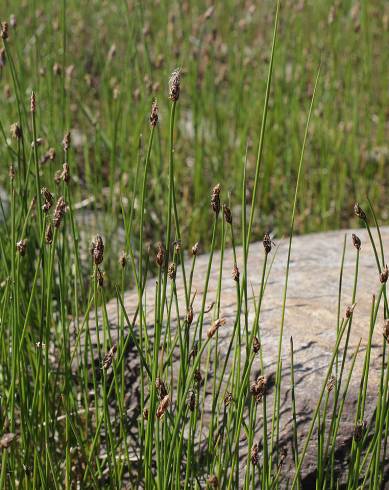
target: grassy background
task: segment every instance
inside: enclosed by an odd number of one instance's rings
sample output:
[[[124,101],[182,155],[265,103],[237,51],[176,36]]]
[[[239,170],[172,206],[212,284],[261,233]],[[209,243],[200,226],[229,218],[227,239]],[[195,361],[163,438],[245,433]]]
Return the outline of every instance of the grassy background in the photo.
[[[350,225],[354,200],[359,200],[367,215],[356,205],[354,212],[367,229],[375,252],[380,284],[372,303],[370,333],[379,321],[379,306],[384,302],[384,318],[389,319],[386,285],[388,275],[381,240],[376,246],[368,226],[388,221],[386,182],[388,107],[388,2],[282,2],[269,105],[264,103],[274,21],[275,2],[260,2],[257,6],[226,1],[213,8],[199,2],[63,2],[2,2],[1,20],[10,19],[9,32],[1,25],[1,89],[4,93],[0,122],[2,179],[9,196],[8,217],[0,226],[0,488],[121,488],[131,480],[134,488],[178,488],[183,479],[199,489],[216,474],[222,488],[238,488],[243,474],[239,469],[241,432],[246,432],[248,453],[263,443],[260,458],[252,457],[244,471],[244,488],[279,488],[282,449],[279,442],[283,336],[293,233]],[[352,368],[345,368],[354,307],[349,307],[341,319],[342,290],[340,280],[337,315],[332,326],[337,339],[304,445],[297,448],[297,422],[293,426],[294,488],[300,489],[300,471],[314,430],[318,429],[317,488],[334,487],[336,437]],[[376,490],[383,480],[389,431],[387,342],[389,322],[385,320],[376,416],[364,425],[371,345],[367,345],[355,419],[355,430],[348,456],[347,488],[354,489],[362,476]],[[273,408],[266,409],[266,376],[260,343],[262,301],[273,258],[270,237],[266,236],[260,290],[253,292],[248,281],[249,243],[269,230],[277,237],[289,233],[289,244],[279,333]],[[219,346],[217,329],[225,324],[221,312],[223,250],[242,241],[244,246],[242,263],[235,263],[236,313],[227,354]],[[197,312],[192,310],[196,253],[190,269],[184,257],[197,239],[210,252],[201,305]],[[135,354],[139,362],[136,414],[128,416],[132,369],[126,363]],[[168,101],[168,78],[177,65],[184,69],[179,101]],[[147,297],[142,285],[157,272],[153,326],[147,323]],[[268,107],[262,166],[255,164],[263,107]],[[139,299],[136,312],[123,308],[124,291],[135,284]],[[207,390],[211,389],[213,407],[205,440],[201,431]],[[208,291],[209,279],[214,272],[213,251],[221,249],[217,291]],[[160,123],[151,129],[148,119],[153,96],[159,99]],[[107,301],[115,295],[120,316],[116,328],[106,310]],[[355,303],[359,265],[359,244],[354,237],[356,250],[354,287],[350,305]],[[68,162],[71,176],[54,184],[54,174]],[[176,273],[184,285],[185,306],[177,303]],[[8,127],[18,121],[25,137],[12,138]],[[161,239],[165,256],[155,265],[156,243]],[[86,245],[97,231],[104,236],[95,238],[92,257],[86,253]],[[249,299],[252,292],[256,297],[253,323],[249,318]],[[56,149],[57,159],[40,163],[50,147]],[[335,395],[330,427],[327,422],[331,389]],[[260,167],[259,191],[254,201],[254,175]],[[230,203],[234,219],[220,212],[220,206]],[[213,435],[224,428],[226,436],[215,446]],[[257,421],[263,416],[263,436],[257,440]],[[63,136],[70,128],[73,143],[62,145]],[[205,441],[209,457],[196,449]],[[118,264],[120,247],[124,248],[125,260]],[[214,323],[206,333],[208,313]],[[259,365],[261,377],[252,379]],[[209,202],[213,187],[213,214]],[[378,217],[366,200],[368,194]],[[213,310],[205,309],[213,298]]]
[[[232,202],[241,202],[240,187],[242,163],[247,145],[248,199],[252,185],[274,18],[274,1],[255,2],[222,1],[212,10],[207,2],[120,2],[45,2],[3,1],[2,18],[16,15],[17,27],[10,30],[9,44],[12,50],[23,101],[27,108],[31,88],[36,91],[39,102],[37,118],[38,136],[44,137],[46,147],[55,147],[59,152],[64,131],[72,129],[76,181],[73,187],[77,201],[93,195],[96,207],[104,209],[121,221],[117,189],[130,198],[134,178],[140,137],[147,131],[149,109],[153,95],[158,98],[161,113],[155,147],[152,153],[146,223],[148,239],[157,240],[162,232],[167,185],[168,151],[166,145],[168,129],[167,79],[175,66],[181,66],[184,73],[178,114],[176,156],[177,201],[180,215],[185,217],[181,236],[189,243],[200,239],[205,246],[209,241],[209,188],[217,182],[232,193]],[[389,83],[389,4],[384,1],[315,1],[282,1],[278,42],[275,54],[275,67],[270,99],[258,203],[262,212],[255,217],[254,237],[259,238],[267,228],[279,235],[286,231],[296,169],[306,113],[318,65],[322,64],[317,101],[306,156],[306,167],[298,204],[299,210],[296,231],[303,232],[349,226],[352,215],[352,203],[368,193],[383,223],[388,220],[388,179],[384,167],[389,161],[388,133]],[[1,72],[2,106],[0,121],[7,139],[9,125],[18,119],[10,72],[4,68]],[[55,170],[62,166],[62,158],[58,157],[44,177],[49,185]],[[1,162],[8,167],[7,147],[1,144]],[[141,138],[142,153],[147,143]]]

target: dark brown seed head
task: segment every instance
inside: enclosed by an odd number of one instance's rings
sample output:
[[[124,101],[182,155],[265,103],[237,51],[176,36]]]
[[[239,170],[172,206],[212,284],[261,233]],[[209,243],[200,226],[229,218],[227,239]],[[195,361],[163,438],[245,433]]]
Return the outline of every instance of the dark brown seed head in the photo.
[[[267,255],[271,252],[272,246],[272,241],[269,234],[267,233],[264,234],[263,243],[263,244],[266,256]]]
[[[71,135],[70,131],[69,131],[65,133],[63,140],[63,148],[66,153],[69,150],[71,142]]]
[[[46,213],[50,210],[53,204],[53,196],[46,187],[44,187],[41,189],[41,193],[44,199],[44,203],[42,207],[42,210]]]
[[[144,408],[143,412],[143,416],[144,420],[148,420],[148,417],[149,413],[147,408]]]
[[[251,461],[253,465],[253,466],[257,466],[259,462],[259,451],[258,444],[256,443],[254,443],[251,450]]]
[[[220,191],[221,189],[220,184],[218,184],[213,188],[211,196],[211,205],[213,210],[216,215],[218,215],[220,211]]]
[[[328,380],[326,387],[328,392],[331,392],[335,386],[336,382],[336,377],[332,375],[331,375]]]
[[[100,267],[96,267],[96,278],[98,286],[101,288],[104,286],[104,273],[98,268]]]
[[[159,267],[162,267],[164,263],[165,253],[164,248],[161,242],[160,242],[157,247],[156,262]]]
[[[239,282],[240,273],[238,268],[236,264],[234,264],[232,272],[232,277],[235,282]]]
[[[259,339],[255,336],[253,340],[253,351],[254,353],[258,353],[260,351],[261,345]]]
[[[354,211],[355,215],[361,219],[361,220],[366,221],[367,219],[367,217],[365,213],[361,207],[360,207],[358,203],[355,203],[354,207]]]
[[[353,312],[356,305],[356,303],[352,304],[354,305],[348,306],[347,306],[345,314],[345,316],[347,319],[350,318]]]
[[[181,70],[178,67],[177,69],[173,71],[169,80],[169,98],[174,102],[178,100],[180,95]]]
[[[232,393],[228,391],[226,391],[224,398],[224,404],[227,408],[230,405],[233,400],[232,395]]]
[[[207,333],[208,338],[212,338],[221,325],[224,325],[226,321],[225,320],[223,317],[222,319],[218,319],[213,322]]]
[[[200,369],[196,369],[194,375],[194,380],[196,384],[198,387],[202,385],[203,381],[203,377],[202,376],[201,371]]]
[[[389,275],[389,270],[387,265],[385,265],[385,266],[382,271],[381,271],[379,275],[380,281],[383,284],[387,282]]]
[[[26,239],[22,239],[16,243],[16,248],[18,252],[21,256],[24,256],[26,252],[27,246],[27,241]]]
[[[159,377],[157,377],[155,381],[155,386],[157,390],[159,399],[162,400],[168,393],[166,386],[163,380]]]
[[[225,221],[229,224],[232,224],[232,215],[231,211],[229,207],[225,205],[223,205],[223,209]]]
[[[279,463],[281,467],[284,463],[287,456],[287,449],[286,447],[282,447],[280,451],[280,459]]]
[[[167,395],[161,400],[156,413],[157,418],[159,419],[164,415],[170,404],[170,399],[169,395]]]
[[[150,116],[150,123],[151,127],[156,127],[156,126],[158,122],[158,106],[156,101],[154,98],[152,105]]]
[[[55,228],[59,228],[61,224],[62,218],[64,217],[66,210],[66,206],[65,199],[61,196],[58,200],[56,206],[55,206],[53,222]]]
[[[94,264],[98,266],[102,263],[104,256],[104,245],[102,237],[100,235],[96,235],[96,236],[92,242],[90,251],[93,258]]]
[[[360,250],[361,246],[361,241],[357,235],[353,234],[352,235],[352,239],[354,247],[358,250]]]
[[[8,38],[8,23],[6,22],[2,22],[1,24],[1,28],[0,35],[3,40],[9,39]]]
[[[169,264],[168,270],[168,274],[169,278],[173,281],[175,281],[176,277],[176,264],[173,262]]]
[[[11,137],[19,140],[21,139],[23,135],[22,130],[19,124],[17,122],[13,124],[12,124],[10,128]]]
[[[116,345],[115,343],[111,348],[106,354],[103,360],[102,367],[105,370],[107,370],[111,365],[118,347]]]
[[[252,382],[250,386],[250,390],[253,396],[255,396],[257,403],[261,402],[263,397],[266,392],[266,386],[267,382],[265,377],[263,376],[259,376],[256,381]]]
[[[51,224],[48,224],[46,229],[45,236],[45,240],[46,244],[51,245],[53,241],[53,232]]]
[[[194,314],[193,311],[193,307],[191,306],[189,306],[187,313],[186,319],[188,327],[190,327],[193,321]]]
[[[124,251],[122,251],[119,258],[119,262],[122,268],[126,268],[125,267],[127,263],[127,257]]]
[[[199,247],[199,243],[197,242],[193,245],[192,250],[192,254],[193,256],[197,256],[198,255]]]
[[[188,406],[190,410],[191,411],[193,412],[196,406],[196,396],[195,391],[191,390],[189,393],[188,398]]]
[[[358,420],[354,428],[353,435],[353,436],[356,442],[358,442],[362,440],[364,433],[366,429],[367,424],[365,420]]]
[[[34,92],[31,93],[30,102],[30,109],[31,113],[35,113],[36,111],[36,96]]]
[[[68,183],[70,179],[70,169],[68,163],[65,162],[63,165],[62,176],[62,180],[66,183]]]

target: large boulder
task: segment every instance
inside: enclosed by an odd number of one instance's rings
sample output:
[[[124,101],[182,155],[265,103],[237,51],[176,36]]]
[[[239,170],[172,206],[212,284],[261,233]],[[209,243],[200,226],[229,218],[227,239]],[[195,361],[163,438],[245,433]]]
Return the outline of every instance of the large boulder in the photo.
[[[336,341],[338,302],[341,260],[345,236],[346,243],[340,302],[340,316],[344,316],[347,306],[351,305],[355,277],[357,251],[352,242],[351,234],[356,233],[362,241],[354,311],[347,358],[343,379],[348,376],[352,354],[361,342],[352,377],[337,441],[340,452],[352,439],[355,417],[355,412],[369,331],[371,308],[373,295],[377,295],[381,285],[374,253],[366,230],[347,230],[294,237],[292,246],[282,349],[283,373],[281,396],[281,414],[280,437],[283,445],[288,445],[292,434],[290,364],[290,338],[294,337],[295,387],[299,446],[301,450],[324,380]],[[278,240],[269,257],[268,263],[271,267],[266,286],[260,317],[261,342],[266,375],[269,381],[268,412],[272,407],[274,390],[272,383],[275,377],[289,239]],[[221,316],[227,321],[219,330],[219,349],[222,354],[227,351],[237,310],[236,285],[232,277],[232,271],[234,263],[232,250],[225,251],[222,269]],[[383,318],[383,308],[381,304],[373,334],[366,417],[372,417],[380,379],[383,338],[382,332]],[[249,307],[249,329],[254,321],[254,296],[258,297],[264,253],[262,243],[251,243],[248,259]],[[201,306],[209,255],[199,255],[196,261],[192,291],[198,290],[193,306],[195,323]],[[146,282],[145,295],[147,301],[145,311],[151,339],[153,334],[155,278],[151,278]],[[213,259],[210,280],[206,301],[207,305],[215,301],[220,268],[220,252],[215,252]],[[316,456],[315,432],[303,466],[303,475],[307,482],[314,476]],[[117,299],[106,304],[112,339],[116,339],[119,311]],[[133,318],[138,306],[138,296],[136,291],[127,291],[124,297],[124,302],[129,318]],[[178,267],[176,284],[181,312],[185,312],[182,278]],[[128,361],[134,373],[139,365],[139,359],[134,349],[130,349]],[[243,263],[242,247],[237,249],[237,260],[242,279]],[[389,243],[389,228],[381,228],[384,247]],[[204,336],[212,319],[213,311],[205,314]],[[259,361],[253,365],[251,380],[259,370]],[[92,340],[96,342],[91,319]],[[132,385],[135,394],[138,385],[135,381]],[[185,264],[188,275],[191,262]],[[290,456],[285,467],[293,463]],[[377,234],[373,229],[373,235],[378,244]],[[244,457],[240,465],[247,464]],[[330,407],[333,396],[333,391],[330,395]],[[242,448],[245,441],[242,434]]]

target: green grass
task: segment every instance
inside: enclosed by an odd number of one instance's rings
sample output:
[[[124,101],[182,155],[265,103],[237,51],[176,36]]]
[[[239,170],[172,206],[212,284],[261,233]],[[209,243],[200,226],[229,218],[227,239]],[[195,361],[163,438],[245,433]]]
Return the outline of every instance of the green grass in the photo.
[[[2,167],[9,201],[0,232],[0,435],[1,455],[0,488],[151,488],[254,488],[275,489],[286,485],[280,436],[283,331],[294,233],[349,225],[356,197],[368,205],[367,215],[355,209],[369,233],[381,279],[371,310],[370,331],[355,418],[355,434],[347,457],[346,488],[381,489],[389,428],[388,395],[389,368],[386,338],[382,338],[382,365],[374,418],[364,426],[372,337],[381,304],[388,318],[383,243],[374,243],[369,223],[385,222],[386,184],[387,53],[386,2],[360,2],[360,11],[345,1],[329,14],[329,2],[261,2],[258,7],[227,1],[212,11],[200,2],[150,5],[115,2],[48,3],[41,12],[33,2],[7,4],[19,22],[2,37],[6,63],[0,73],[5,96],[0,119]],[[354,311],[341,312],[343,253],[334,348],[305,440],[299,443],[295,399],[292,391],[294,473],[288,479],[289,488],[303,489],[301,472],[310,442],[317,442],[317,488],[337,488],[336,446],[353,367],[346,363]],[[266,236],[260,290],[255,292],[254,323],[249,320],[248,260],[251,243],[270,229],[289,238],[274,394],[271,403],[266,394],[267,371],[259,344],[261,337],[261,313],[275,252]],[[236,315],[226,353],[218,345],[223,266],[214,298],[207,295],[215,250],[220,249],[220,267],[227,247],[232,247],[235,260],[237,244],[243,244],[243,260],[236,268]],[[197,252],[185,261],[196,240],[209,252],[201,309],[192,313]],[[128,349],[135,351],[139,364],[139,398],[135,415],[128,416]],[[95,238],[90,256],[86,246],[92,237],[80,218],[84,209],[89,206],[93,216],[103,216],[101,234],[109,239]],[[115,296],[119,313],[118,340],[114,346],[106,305]],[[145,283],[155,274],[153,324],[150,328]],[[138,296],[137,311],[126,311],[123,297],[127,288],[134,287]],[[359,250],[356,246],[354,290],[351,304],[355,302],[359,273]],[[154,95],[158,97],[159,121],[148,121]],[[204,324],[208,301],[214,302],[212,330]],[[182,80],[167,81],[175,66],[182,66]],[[184,288],[184,305],[178,301],[176,275]],[[56,149],[56,159],[41,163],[50,146]],[[253,364],[259,364],[262,378],[255,380]],[[206,403],[212,407],[209,419],[204,416]],[[97,331],[97,346],[92,346],[92,331]],[[351,354],[354,364],[360,348]],[[118,250],[124,250],[120,264]],[[294,360],[291,338],[291,366]]]

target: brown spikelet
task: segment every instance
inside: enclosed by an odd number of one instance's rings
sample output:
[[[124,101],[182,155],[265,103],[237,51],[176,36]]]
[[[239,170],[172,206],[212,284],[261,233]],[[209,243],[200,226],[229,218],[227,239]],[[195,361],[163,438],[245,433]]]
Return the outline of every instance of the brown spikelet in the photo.
[[[47,244],[51,245],[53,241],[53,232],[51,224],[48,224],[46,229],[45,236],[45,240],[46,244]]]
[[[253,466],[257,466],[259,462],[259,451],[258,444],[256,443],[254,443],[251,450],[251,461],[253,465]]]
[[[164,247],[163,246],[161,242],[160,241],[157,247],[156,260],[157,265],[160,267],[162,267],[164,263],[165,253]]]
[[[355,308],[356,304],[355,302],[353,305],[349,306],[348,305],[345,312],[345,316],[347,319],[350,318]]]
[[[7,40],[8,38],[9,32],[8,23],[6,22],[2,22],[1,24],[1,28],[0,35],[3,40]]]
[[[42,206],[42,210],[46,213],[50,210],[53,204],[53,196],[46,187],[44,187],[41,189],[41,193],[44,199],[44,203]]]
[[[64,136],[63,141],[63,148],[66,153],[69,150],[71,142],[71,135],[70,131],[67,131]]]
[[[203,383],[203,379],[202,374],[200,369],[196,369],[194,373],[194,379],[195,383],[198,387],[202,385]]]
[[[193,412],[196,406],[196,395],[194,391],[192,389],[189,393],[188,398],[188,406],[190,410],[191,411]]]
[[[228,224],[232,224],[232,215],[231,211],[229,207],[225,205],[223,205],[223,211],[225,220]]]
[[[389,270],[387,265],[385,265],[385,266],[382,270],[379,275],[380,281],[383,284],[387,282],[389,275]]]
[[[162,400],[168,393],[166,386],[163,380],[159,377],[157,377],[155,381],[155,386],[157,390],[159,399]]]
[[[219,328],[220,326],[225,324],[225,319],[216,319],[212,324],[207,333],[208,338],[212,338],[213,336]]]
[[[30,109],[31,113],[35,113],[36,111],[36,96],[34,91],[32,91],[30,99]]]
[[[168,270],[168,274],[169,278],[173,281],[175,281],[176,277],[176,264],[173,262],[169,264]]]
[[[144,420],[148,420],[149,412],[147,408],[144,408],[143,412],[143,416]]]
[[[117,348],[116,344],[114,344],[104,357],[102,364],[102,368],[105,370],[109,369],[109,368],[112,364],[113,360],[117,350]]]
[[[159,116],[158,115],[158,106],[156,101],[154,98],[152,105],[150,116],[150,123],[151,127],[156,127],[156,126],[158,123]]]
[[[95,265],[99,265],[103,262],[104,254],[104,243],[102,238],[100,235],[96,235],[96,236],[92,242],[91,245],[90,251]]]
[[[255,336],[253,340],[253,344],[252,348],[254,353],[258,353],[260,351],[261,345],[259,339]]]
[[[336,382],[336,377],[332,375],[331,375],[328,380],[326,387],[327,391],[330,392],[332,391],[335,386]]]
[[[122,268],[126,268],[125,267],[127,263],[127,257],[125,252],[123,251],[122,251],[119,257],[119,262]]]
[[[233,400],[232,393],[228,391],[226,391],[224,398],[224,403],[225,407],[228,407],[231,403]]]
[[[19,140],[21,139],[23,135],[22,130],[19,124],[17,122],[13,124],[12,124],[10,128],[10,133],[12,138]]]
[[[356,442],[360,442],[362,439],[366,429],[367,423],[365,420],[358,420],[354,428],[353,433],[353,438],[354,438]]]
[[[211,205],[213,210],[216,215],[218,215],[220,211],[220,191],[221,189],[220,184],[218,184],[213,188],[211,196]]]
[[[70,169],[68,163],[65,162],[63,165],[63,168],[61,176],[63,181],[66,183],[68,183],[70,179]]]
[[[355,203],[354,207],[354,211],[355,215],[361,219],[361,220],[366,221],[367,219],[367,217],[365,213],[358,203]]]
[[[259,403],[262,399],[266,391],[267,379],[263,376],[259,376],[256,381],[252,382],[250,386],[250,390],[253,396],[255,396],[257,402]]]
[[[352,235],[352,239],[354,247],[358,250],[360,250],[361,246],[361,241],[357,235],[353,234]]]
[[[194,314],[193,311],[193,307],[191,306],[189,306],[186,317],[186,319],[188,327],[190,327],[193,321]]]
[[[193,246],[191,251],[193,256],[197,256],[198,254],[199,248],[199,244],[197,241]]]
[[[236,264],[234,264],[232,272],[232,277],[235,282],[239,282],[240,273],[238,268]]]
[[[169,98],[174,102],[175,102],[179,99],[180,93],[181,74],[181,70],[177,67],[172,73],[169,80]]]
[[[16,248],[18,253],[22,256],[24,256],[26,252],[27,246],[27,241],[26,239],[22,239],[16,243]]]
[[[66,204],[64,198],[61,196],[58,200],[55,208],[53,222],[55,228],[59,228],[66,211]]]
[[[170,399],[169,395],[166,395],[160,402],[160,403],[157,409],[156,415],[159,420],[163,415],[164,415],[170,404]]]
[[[96,278],[98,286],[101,288],[104,286],[104,273],[98,268],[100,267],[96,267]]]
[[[267,233],[264,234],[263,243],[263,244],[266,256],[267,255],[271,252],[272,246],[272,241],[269,234]]]

